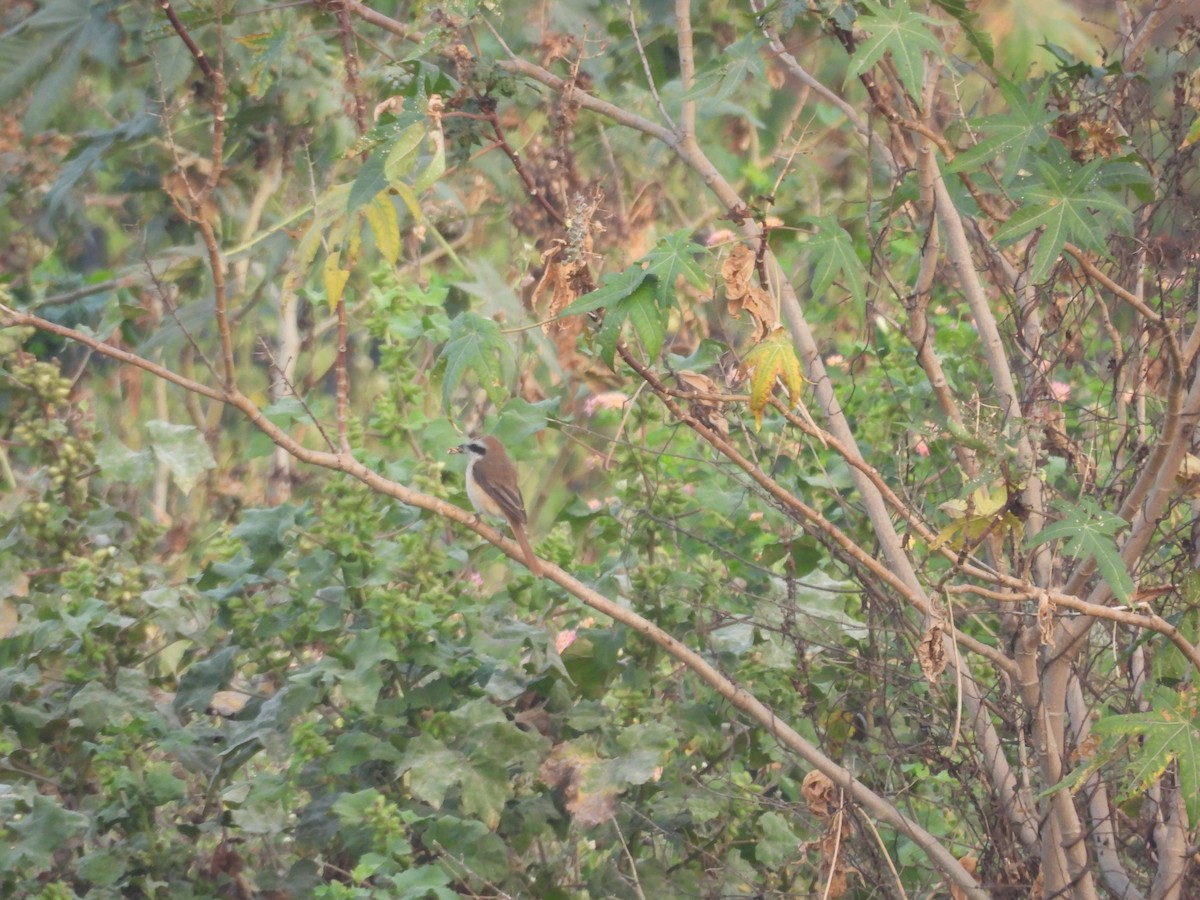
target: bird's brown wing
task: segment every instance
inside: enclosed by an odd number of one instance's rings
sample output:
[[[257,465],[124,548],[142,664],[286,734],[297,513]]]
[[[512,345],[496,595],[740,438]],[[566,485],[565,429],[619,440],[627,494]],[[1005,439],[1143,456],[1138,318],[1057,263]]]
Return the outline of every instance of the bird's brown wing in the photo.
[[[522,525],[526,524],[527,518],[521,493],[517,488],[497,484],[489,480],[486,465],[476,464],[474,471],[475,480],[483,490],[501,509],[509,520]]]

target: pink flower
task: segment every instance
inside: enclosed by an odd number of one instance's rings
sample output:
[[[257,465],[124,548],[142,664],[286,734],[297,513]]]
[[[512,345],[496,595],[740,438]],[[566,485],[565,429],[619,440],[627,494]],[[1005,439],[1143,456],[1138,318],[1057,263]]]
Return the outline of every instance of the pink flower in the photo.
[[[609,391],[593,395],[584,402],[584,415],[591,416],[599,409],[620,409],[628,401],[628,397],[620,391]]]
[[[577,634],[576,629],[569,629],[559,632],[556,636],[555,641],[556,651],[560,654],[576,640]]]
[[[930,449],[925,439],[923,437],[918,438],[914,446],[914,451],[918,456],[927,457],[930,455]]]
[[[1053,399],[1057,402],[1062,403],[1070,399],[1071,391],[1071,386],[1065,382],[1059,381],[1052,381],[1050,384],[1050,392]]]

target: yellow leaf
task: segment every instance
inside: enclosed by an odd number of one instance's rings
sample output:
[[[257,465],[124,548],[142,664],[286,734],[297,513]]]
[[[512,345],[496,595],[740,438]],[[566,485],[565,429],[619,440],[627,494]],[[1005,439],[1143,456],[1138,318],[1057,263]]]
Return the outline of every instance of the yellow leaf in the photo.
[[[799,403],[805,381],[799,361],[784,328],[777,328],[771,335],[751,348],[744,358],[744,366],[749,375],[751,384],[750,397],[750,409],[755,419],[756,429],[761,427],[762,412],[769,402],[777,378],[782,381],[793,404]]]
[[[931,550],[936,550],[947,544],[957,550],[975,546],[988,532],[1002,536],[1010,532],[1019,537],[1023,529],[1023,525],[1019,518],[1007,510],[1008,500],[1007,486],[998,484],[990,489],[986,486],[977,487],[966,499],[952,499],[941,504],[939,508],[951,518],[952,522],[941,529],[931,545]]]
[[[401,245],[399,225],[395,207],[386,193],[381,192],[366,206],[365,213],[375,238],[375,244],[386,261],[393,265],[397,262]]]
[[[340,267],[340,252],[332,252],[326,257],[323,269],[323,280],[330,311],[335,310],[341,298],[350,273]]]

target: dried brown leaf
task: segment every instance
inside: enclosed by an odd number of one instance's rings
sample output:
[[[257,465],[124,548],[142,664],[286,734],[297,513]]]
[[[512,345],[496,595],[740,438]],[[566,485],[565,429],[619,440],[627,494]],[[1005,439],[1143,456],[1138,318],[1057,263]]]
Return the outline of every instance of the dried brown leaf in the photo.
[[[1054,647],[1053,633],[1054,627],[1054,618],[1056,611],[1056,606],[1050,598],[1048,594],[1043,592],[1039,598],[1037,620],[1041,635],[1042,645]]]
[[[947,663],[943,640],[943,629],[941,623],[934,621],[926,631],[917,649],[917,657],[923,673],[929,682],[936,682],[944,671]]]
[[[732,308],[734,301],[739,301],[746,294],[750,287],[755,263],[755,255],[745,244],[738,244],[733,247],[722,265],[721,274],[731,306],[731,312],[736,313]]]
[[[974,877],[976,876],[978,869],[978,859],[973,856],[966,856],[958,860],[966,871]],[[966,900],[966,893],[959,885],[950,885],[950,891],[952,900]]]
[[[588,773],[599,761],[596,757],[583,753],[577,748],[561,743],[542,764],[539,770],[539,778],[549,786],[563,792],[566,809],[583,825],[598,825],[612,819],[616,811],[617,790],[606,785],[593,789],[588,783]]]
[[[760,341],[773,331],[779,324],[774,302],[764,289],[753,282],[755,266],[755,255],[747,246],[741,244],[734,246],[722,266],[721,274],[725,285],[729,314],[738,319],[743,310],[749,312],[755,321],[754,341]]]
[[[802,794],[811,813],[821,818],[830,818],[836,805],[835,785],[826,775],[818,770],[813,770],[806,775],[802,783]]]
[[[1195,499],[1200,496],[1200,458],[1188,452],[1182,461],[1176,476],[1176,480],[1182,488],[1183,496],[1188,499]]]
[[[724,438],[729,435],[729,425],[724,413],[725,405],[723,401],[708,399],[713,395],[721,393],[720,388],[714,380],[706,375],[688,370],[676,372],[676,379],[683,390],[691,391],[704,396],[695,398],[689,402],[689,411],[699,419],[719,432]]]

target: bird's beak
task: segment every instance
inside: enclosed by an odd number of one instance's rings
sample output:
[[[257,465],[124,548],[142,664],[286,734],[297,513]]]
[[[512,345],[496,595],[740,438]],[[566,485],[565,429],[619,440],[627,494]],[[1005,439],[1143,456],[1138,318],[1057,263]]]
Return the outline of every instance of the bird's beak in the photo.
[[[448,450],[448,454],[461,454],[465,452],[466,444],[453,447]]]

